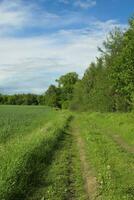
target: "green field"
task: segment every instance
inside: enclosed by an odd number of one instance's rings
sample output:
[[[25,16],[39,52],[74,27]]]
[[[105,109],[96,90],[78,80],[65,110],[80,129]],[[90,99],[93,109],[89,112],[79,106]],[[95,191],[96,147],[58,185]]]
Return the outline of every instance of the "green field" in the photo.
[[[97,199],[108,200],[130,200],[134,199],[134,159],[133,155],[134,151],[134,113],[129,113],[123,114],[118,113],[114,114],[106,113],[72,113],[68,111],[60,111],[42,106],[0,106],[0,200],[68,200],[72,199],[77,200]]]

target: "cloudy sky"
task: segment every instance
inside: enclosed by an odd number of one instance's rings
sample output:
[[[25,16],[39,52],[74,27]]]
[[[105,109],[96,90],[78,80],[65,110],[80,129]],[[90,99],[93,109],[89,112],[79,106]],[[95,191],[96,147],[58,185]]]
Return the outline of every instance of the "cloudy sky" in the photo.
[[[54,0],[0,0],[0,93],[6,93],[10,94],[15,93],[26,93],[30,92],[39,94],[45,91],[50,84],[54,83],[55,79],[63,74],[71,71],[75,71],[81,75],[88,66],[90,62],[95,60],[95,58],[98,54],[97,47],[101,45],[107,34],[111,30],[116,26],[120,26],[122,28],[126,27],[127,23],[127,19],[131,16],[134,10],[134,0]]]

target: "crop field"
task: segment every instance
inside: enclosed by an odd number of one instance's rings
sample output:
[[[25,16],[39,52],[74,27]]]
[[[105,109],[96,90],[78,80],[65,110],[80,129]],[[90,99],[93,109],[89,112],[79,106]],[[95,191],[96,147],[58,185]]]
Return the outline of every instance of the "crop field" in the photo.
[[[73,113],[69,111],[62,111],[43,106],[0,106],[0,200],[85,200],[89,199],[108,200],[130,200],[134,199],[134,159],[133,155],[134,151],[134,113],[129,113],[124,114],[118,113],[114,114],[106,113]]]

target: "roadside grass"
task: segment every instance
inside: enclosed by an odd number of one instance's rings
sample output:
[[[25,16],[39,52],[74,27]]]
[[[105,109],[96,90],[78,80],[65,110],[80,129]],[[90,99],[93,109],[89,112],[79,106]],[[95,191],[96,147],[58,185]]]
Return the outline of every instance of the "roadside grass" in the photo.
[[[134,126],[132,123],[133,115],[131,114],[114,114],[86,113],[81,114],[76,114],[76,120],[75,122],[80,131],[82,137],[85,142],[85,146],[86,150],[87,158],[91,166],[98,181],[98,198],[104,200],[124,200],[122,199],[130,200],[134,199],[134,183],[133,179],[134,175],[134,158],[132,154],[126,151],[119,146],[108,134],[115,134],[116,131],[122,136],[126,142],[133,143],[131,140],[133,139],[131,131],[133,130]],[[131,128],[126,129],[130,124]],[[126,135],[124,134],[126,130]],[[123,130],[123,135],[122,133]]]
[[[14,114],[16,120],[21,120],[22,125],[18,121],[18,126],[22,126],[22,130],[24,126],[24,135],[21,129],[19,133],[20,127],[17,130],[17,125],[15,120],[15,125],[12,125],[18,132],[14,132],[14,137],[10,137],[6,139],[4,139],[0,145],[0,200],[12,200],[25,199],[25,197],[31,187],[32,184],[37,181],[36,178],[38,177],[39,169],[40,168],[39,163],[44,162],[46,167],[50,161],[52,155],[59,140],[62,135],[65,128],[68,122],[70,115],[69,113],[52,111],[51,109],[47,110],[47,117],[45,118],[42,110],[43,108],[34,108],[23,107],[19,108],[15,107],[15,111],[13,108],[6,107],[1,109],[7,109],[7,115],[5,110],[5,116],[7,116],[8,112],[16,112]],[[30,120],[32,120],[27,124],[31,127],[25,129],[26,117],[31,116]],[[45,125],[45,119],[50,122]],[[41,115],[38,122],[37,121],[39,114]],[[34,131],[35,125],[36,123],[36,128]],[[44,127],[43,124],[43,119],[44,121]],[[7,138],[9,135],[7,133]],[[32,115],[30,115],[32,111]],[[12,124],[13,122],[11,118]],[[6,122],[8,123],[8,119]],[[11,130],[12,133],[12,127]]]

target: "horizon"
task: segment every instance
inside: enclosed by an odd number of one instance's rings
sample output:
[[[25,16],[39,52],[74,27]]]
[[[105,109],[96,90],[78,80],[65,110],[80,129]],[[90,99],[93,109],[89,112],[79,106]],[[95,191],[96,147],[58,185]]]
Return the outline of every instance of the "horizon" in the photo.
[[[0,37],[0,93],[9,94],[21,94],[28,93],[43,94],[50,84],[54,84],[55,80],[62,75],[74,70],[81,76],[92,61],[94,61],[99,54],[97,47],[101,47],[103,42],[106,38],[107,34],[116,27],[123,29],[127,27],[129,17],[131,17],[133,13],[134,3],[130,0],[122,2],[121,0],[112,0],[108,2],[105,0],[72,0],[58,0],[54,1],[48,0],[37,0],[39,1],[32,0],[28,1],[22,0],[0,0],[0,30],[1,28]]]

